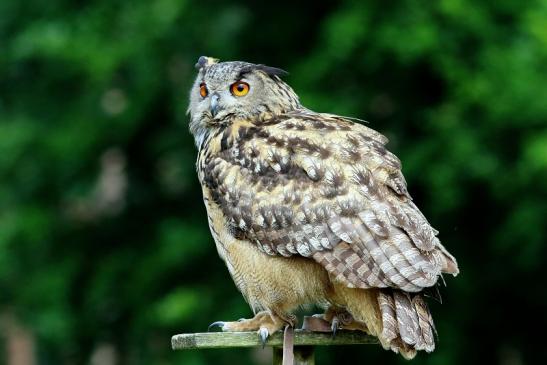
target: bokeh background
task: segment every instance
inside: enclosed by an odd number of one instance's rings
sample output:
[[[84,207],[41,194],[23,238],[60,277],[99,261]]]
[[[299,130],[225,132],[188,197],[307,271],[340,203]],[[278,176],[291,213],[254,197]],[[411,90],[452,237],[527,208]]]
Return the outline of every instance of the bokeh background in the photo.
[[[287,79],[310,109],[368,119],[370,126],[390,137],[389,148],[401,158],[411,194],[440,234],[441,240],[459,260],[461,276],[447,279],[447,288],[442,288],[443,304],[431,303],[440,338],[435,353],[418,355],[414,364],[543,364],[547,356],[545,342],[547,295],[545,280],[547,221],[547,0],[333,1],[243,1],[135,0],[131,1],[5,0],[0,2],[0,363],[12,365],[61,364],[269,364],[269,350],[211,350],[173,353],[170,349],[170,335],[183,332],[201,332],[214,320],[233,319],[252,315],[214,249],[194,168],[196,153],[185,113],[196,60],[201,55],[263,63],[289,70]],[[401,364],[403,359],[376,346],[321,348],[316,355],[318,364],[338,363]]]

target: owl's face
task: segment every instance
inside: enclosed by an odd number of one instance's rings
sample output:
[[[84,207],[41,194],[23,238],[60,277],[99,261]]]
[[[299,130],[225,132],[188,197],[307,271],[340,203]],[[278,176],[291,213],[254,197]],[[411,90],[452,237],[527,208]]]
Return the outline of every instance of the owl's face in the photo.
[[[278,77],[286,73],[282,70],[266,66],[237,61],[233,62],[218,62],[214,59],[206,57],[201,57],[196,65],[199,71],[190,94],[190,103],[188,111],[191,117],[190,129],[196,137],[196,141],[199,145],[198,134],[206,133],[206,129],[214,128],[227,123],[235,119],[242,119],[256,121],[262,116],[279,114],[300,106],[298,98],[292,89]]]

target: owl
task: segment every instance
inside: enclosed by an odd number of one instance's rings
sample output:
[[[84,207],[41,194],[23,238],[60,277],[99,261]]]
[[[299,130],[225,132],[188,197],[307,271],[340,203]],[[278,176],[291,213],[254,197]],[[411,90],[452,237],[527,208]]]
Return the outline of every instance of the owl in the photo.
[[[211,57],[200,57],[196,65],[198,73],[190,94],[189,110],[190,126],[198,150],[197,171],[207,212],[209,225],[218,253],[254,314],[254,318],[235,321],[218,321],[212,324],[226,331],[256,331],[263,342],[272,334],[286,326],[295,326],[297,321],[294,311],[302,306],[315,305],[324,309],[321,319],[328,322],[334,332],[338,329],[361,330],[377,337],[383,347],[412,359],[418,350],[433,351],[435,346],[435,327],[424,297],[428,289],[434,288],[443,273],[457,275],[459,271],[455,258],[440,243],[435,230],[412,201],[398,158],[386,149],[387,138],[350,118],[312,111],[301,104],[297,95],[282,78],[287,72],[277,68],[244,62],[221,62]]]

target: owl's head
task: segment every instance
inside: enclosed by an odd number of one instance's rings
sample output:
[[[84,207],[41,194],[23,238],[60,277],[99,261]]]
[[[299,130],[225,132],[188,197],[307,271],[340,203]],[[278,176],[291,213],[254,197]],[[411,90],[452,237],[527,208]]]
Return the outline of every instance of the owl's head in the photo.
[[[279,78],[287,73],[280,69],[263,65],[237,61],[233,62],[220,62],[216,59],[202,56],[197,63],[198,74],[191,90],[190,103],[188,110],[191,118],[190,128],[194,136],[205,128],[211,128],[228,123],[235,119],[243,119],[257,121],[298,108],[300,104],[297,96],[289,86]]]

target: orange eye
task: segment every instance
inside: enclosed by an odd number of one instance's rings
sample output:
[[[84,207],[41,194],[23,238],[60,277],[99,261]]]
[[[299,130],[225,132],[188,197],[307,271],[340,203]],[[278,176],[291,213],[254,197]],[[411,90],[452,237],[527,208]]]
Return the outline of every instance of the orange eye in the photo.
[[[205,84],[203,82],[200,86],[200,94],[203,98],[207,97],[208,93],[208,90]]]
[[[239,97],[244,96],[249,92],[250,88],[249,84],[240,81],[231,85],[230,90],[233,95]]]

